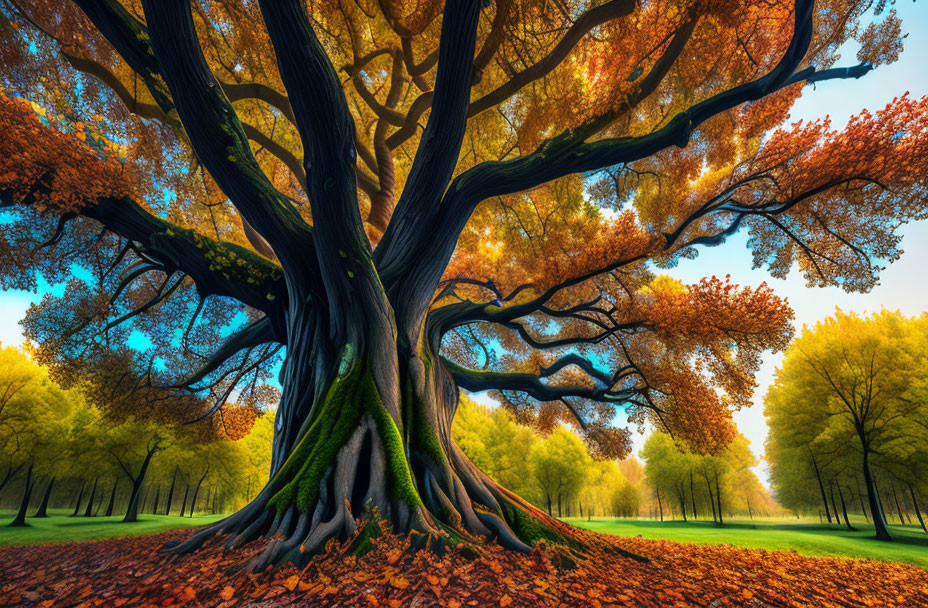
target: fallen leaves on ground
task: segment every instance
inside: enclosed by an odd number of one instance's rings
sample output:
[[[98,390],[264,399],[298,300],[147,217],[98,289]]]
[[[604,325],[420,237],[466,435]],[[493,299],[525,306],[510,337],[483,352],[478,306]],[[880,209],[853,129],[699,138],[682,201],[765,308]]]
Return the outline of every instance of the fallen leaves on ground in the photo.
[[[166,541],[186,539],[192,532],[186,529],[149,536],[80,543],[0,549],[0,606],[108,606],[262,606],[459,607],[647,606],[652,607],[806,606],[817,607],[928,606],[928,571],[911,566],[868,560],[804,557],[794,553],[744,549],[723,545],[700,545],[579,533],[593,547],[572,565],[554,550],[538,548],[529,556],[489,545],[474,559],[452,550],[440,557],[430,552],[409,553],[404,538],[387,535],[375,540],[375,549],[361,557],[347,554],[347,544],[332,543],[302,571],[288,565],[257,574],[229,572],[262,549],[260,542],[229,552],[218,538],[192,555],[174,559],[159,549]],[[642,563],[620,555],[615,548],[648,557],[651,563]]]

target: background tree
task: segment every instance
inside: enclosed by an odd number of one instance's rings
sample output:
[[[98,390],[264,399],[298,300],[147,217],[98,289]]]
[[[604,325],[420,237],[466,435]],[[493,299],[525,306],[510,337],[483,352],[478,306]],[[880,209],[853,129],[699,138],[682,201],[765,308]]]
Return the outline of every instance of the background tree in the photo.
[[[839,497],[843,494],[849,462],[855,464],[862,477],[877,538],[890,540],[877,480],[892,468],[893,453],[900,445],[917,439],[915,419],[919,417],[920,400],[908,397],[916,370],[928,354],[923,326],[896,313],[884,311],[865,318],[838,310],[835,315],[806,330],[790,347],[774,384],[766,398],[765,410],[770,426],[768,450],[775,485],[787,498],[796,483],[808,483],[810,470],[826,506],[836,484]],[[837,520],[837,502],[831,498],[832,510]],[[798,462],[807,462],[806,466],[790,471]]]
[[[557,526],[479,471],[454,444],[451,431],[459,389],[496,390],[520,419],[550,430],[559,420],[575,425],[598,456],[618,457],[629,450],[628,431],[612,427],[616,408],[625,408],[633,424],[649,420],[694,446],[711,450],[733,438],[730,410],[748,404],[762,351],[783,348],[790,338],[790,309],[765,286],[745,289],[714,278],[687,287],[655,278],[653,270],[745,229],[757,263],[781,277],[797,262],[812,284],[869,290],[883,263],[898,258],[898,225],[924,215],[925,102],[902,96],[880,112],[861,114],[839,133],[823,122],[779,128],[805,84],[860,76],[899,55],[899,20],[889,14],[873,27],[857,27],[870,1],[633,2],[523,4],[505,1],[306,3],[300,0],[230,1],[4,0],[2,28],[3,96],[0,100],[0,200],[10,209],[0,245],[4,286],[34,287],[36,268],[55,281],[73,278],[63,298],[48,297],[27,318],[28,336],[41,346],[41,359],[78,378],[132,364],[138,373],[94,383],[116,394],[144,394],[148,403],[186,404],[193,418],[221,410],[231,394],[258,404],[275,401],[265,382],[285,352],[269,482],[246,508],[175,550],[189,551],[217,532],[278,538],[250,566],[305,559],[329,538],[354,534],[365,504],[374,503],[395,528],[445,540],[448,528],[494,538],[525,552],[535,529]],[[838,66],[835,49],[853,37],[862,43],[857,65]],[[186,402],[165,388],[187,386],[193,391]],[[337,477],[335,495],[318,490]]]

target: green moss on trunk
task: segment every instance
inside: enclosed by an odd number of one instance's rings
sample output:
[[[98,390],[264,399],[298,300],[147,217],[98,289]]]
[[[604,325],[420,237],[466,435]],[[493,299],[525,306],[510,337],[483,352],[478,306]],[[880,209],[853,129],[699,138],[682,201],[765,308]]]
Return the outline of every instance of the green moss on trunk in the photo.
[[[346,373],[335,378],[328,390],[311,425],[280,470],[272,483],[284,484],[268,502],[280,514],[295,503],[300,511],[310,511],[318,501],[320,485],[325,476],[335,465],[338,454],[367,415],[374,421],[385,452],[387,474],[386,487],[391,494],[412,507],[420,506],[421,502],[406,459],[402,437],[392,417],[384,406],[365,358],[348,369]]]

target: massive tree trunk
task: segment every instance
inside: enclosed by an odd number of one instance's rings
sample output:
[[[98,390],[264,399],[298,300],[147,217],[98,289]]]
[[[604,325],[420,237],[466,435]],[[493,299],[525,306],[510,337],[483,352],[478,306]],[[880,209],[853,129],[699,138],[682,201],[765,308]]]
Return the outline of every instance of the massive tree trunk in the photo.
[[[482,474],[453,442],[450,428],[458,403],[458,390],[436,353],[439,345],[420,336],[399,346],[392,324],[368,330],[366,339],[349,342],[335,352],[327,342],[326,319],[298,317],[291,317],[288,358],[283,374],[284,389],[276,420],[272,478],[250,505],[177,548],[180,552],[192,549],[217,532],[231,534],[231,547],[261,536],[283,538],[270,541],[265,552],[249,565],[256,570],[286,560],[303,563],[330,538],[348,538],[358,533],[356,519],[382,518],[394,532],[412,533],[416,543],[437,548],[489,536],[510,548],[526,551],[540,538],[564,540],[565,526],[529,505]],[[404,344],[417,343],[415,352]]]

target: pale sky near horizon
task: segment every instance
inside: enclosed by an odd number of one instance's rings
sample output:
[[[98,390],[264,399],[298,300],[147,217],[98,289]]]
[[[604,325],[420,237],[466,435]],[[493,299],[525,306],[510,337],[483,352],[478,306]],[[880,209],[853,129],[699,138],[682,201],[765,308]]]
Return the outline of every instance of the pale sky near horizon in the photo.
[[[848,294],[837,288],[809,289],[798,272],[793,272],[785,280],[773,279],[763,270],[751,269],[751,256],[745,245],[746,237],[738,234],[720,247],[702,250],[697,259],[685,261],[668,273],[686,282],[694,282],[705,276],[730,274],[733,282],[754,285],[767,281],[779,295],[787,297],[795,312],[797,331],[832,314],[837,306],[846,311],[873,312],[882,309],[898,310],[909,316],[928,311],[928,271],[928,222],[919,222],[904,227],[903,258],[884,271],[879,285],[868,294]],[[821,82],[814,90],[808,86],[791,113],[791,120],[820,118],[829,115],[835,128],[843,127],[849,117],[865,109],[876,110],[882,108],[895,97],[908,91],[912,97],[928,95],[928,76],[925,65],[928,58],[928,13],[928,4],[901,1],[895,6],[908,35],[900,61],[888,66],[882,66],[859,80]],[[755,454],[761,458],[767,429],[762,410],[763,397],[783,356],[768,353],[759,374],[753,407],[734,414],[737,424],[750,441]],[[28,306],[39,298],[35,293],[0,291],[0,344],[17,345],[24,341],[19,323]],[[848,66],[856,64],[856,48],[842,49],[843,58],[837,65]],[[756,469],[762,481],[767,483],[766,466],[762,463]],[[643,443],[644,436],[635,434],[635,454]],[[489,398],[479,394],[476,400],[486,402]]]

